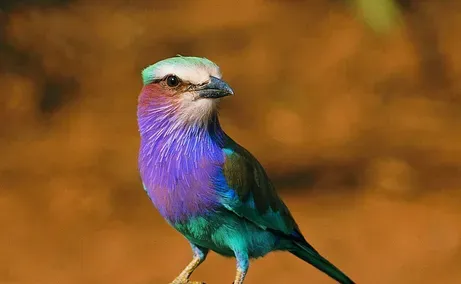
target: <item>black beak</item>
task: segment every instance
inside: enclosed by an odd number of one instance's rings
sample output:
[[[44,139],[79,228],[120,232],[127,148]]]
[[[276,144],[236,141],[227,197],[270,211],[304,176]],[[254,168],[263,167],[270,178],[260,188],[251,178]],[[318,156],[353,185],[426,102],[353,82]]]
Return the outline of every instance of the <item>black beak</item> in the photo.
[[[234,93],[230,86],[225,82],[222,80],[212,76],[210,76],[210,80],[207,84],[200,87],[196,90],[201,98],[219,98],[231,95],[235,94]]]

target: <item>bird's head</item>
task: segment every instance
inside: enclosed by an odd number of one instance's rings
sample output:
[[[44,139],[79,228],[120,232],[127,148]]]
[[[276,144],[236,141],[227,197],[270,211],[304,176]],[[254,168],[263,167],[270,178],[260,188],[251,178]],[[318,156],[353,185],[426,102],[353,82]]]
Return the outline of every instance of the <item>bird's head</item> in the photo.
[[[143,89],[139,97],[138,115],[159,115],[167,113],[176,117],[179,122],[198,124],[207,122],[216,110],[218,101],[223,97],[233,95],[233,91],[228,84],[221,79],[221,73],[218,66],[210,60],[203,58],[178,56],[160,61],[146,68],[142,71]]]

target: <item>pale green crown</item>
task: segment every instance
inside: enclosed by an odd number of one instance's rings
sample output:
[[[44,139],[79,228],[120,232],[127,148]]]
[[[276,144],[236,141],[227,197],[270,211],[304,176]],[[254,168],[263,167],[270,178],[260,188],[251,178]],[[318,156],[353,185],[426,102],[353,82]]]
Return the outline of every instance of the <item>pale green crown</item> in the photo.
[[[146,85],[157,79],[160,79],[169,74],[174,74],[181,78],[194,83],[201,83],[200,80],[203,80],[206,75],[209,77],[210,75],[218,77],[221,77],[219,67],[213,62],[205,58],[178,56],[177,57],[167,58],[145,68],[142,72],[142,76],[143,84]]]

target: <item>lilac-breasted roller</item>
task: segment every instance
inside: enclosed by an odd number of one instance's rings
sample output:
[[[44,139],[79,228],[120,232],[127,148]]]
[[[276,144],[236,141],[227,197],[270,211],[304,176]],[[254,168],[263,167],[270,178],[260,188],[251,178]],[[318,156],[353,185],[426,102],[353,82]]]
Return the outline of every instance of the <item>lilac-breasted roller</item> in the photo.
[[[220,69],[216,64],[205,58],[179,56],[160,61],[142,70],[143,87],[139,96],[137,116],[141,142],[139,157],[139,168],[144,188],[152,202],[166,221],[189,241],[193,252],[193,259],[172,283],[176,284],[197,283],[189,280],[190,275],[205,259],[210,250],[224,256],[235,257],[237,266],[234,284],[243,283],[251,259],[261,257],[272,251],[287,251],[311,264],[342,284],[355,283],[321,255],[306,241],[288,208],[280,198],[262,166],[253,155],[229,137],[223,130],[219,122],[217,107],[221,98],[235,94],[230,86],[221,79]]]

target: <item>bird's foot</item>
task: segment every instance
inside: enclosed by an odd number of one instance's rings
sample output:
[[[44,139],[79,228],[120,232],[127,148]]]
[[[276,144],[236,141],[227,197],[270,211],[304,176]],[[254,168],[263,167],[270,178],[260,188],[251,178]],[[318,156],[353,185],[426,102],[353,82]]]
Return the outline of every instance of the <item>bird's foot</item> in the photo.
[[[206,284],[206,283],[198,281],[192,281],[185,277],[179,277],[174,280],[169,284]]]

